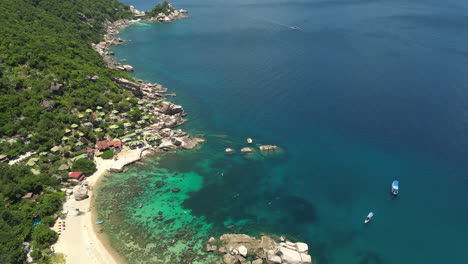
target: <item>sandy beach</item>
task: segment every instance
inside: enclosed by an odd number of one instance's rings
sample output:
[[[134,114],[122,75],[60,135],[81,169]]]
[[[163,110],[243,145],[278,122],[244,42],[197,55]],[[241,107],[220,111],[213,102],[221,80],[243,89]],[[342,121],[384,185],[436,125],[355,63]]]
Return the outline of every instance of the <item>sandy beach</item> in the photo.
[[[57,242],[53,247],[57,253],[64,253],[67,264],[74,264],[93,263],[104,264],[125,263],[125,261],[116,254],[105,241],[103,235],[97,233],[96,216],[94,209],[94,201],[96,193],[95,191],[97,184],[106,173],[113,170],[122,170],[125,165],[132,163],[140,159],[144,149],[138,149],[132,150],[124,148],[117,156],[117,159],[107,160],[97,157],[94,160],[97,168],[96,172],[87,178],[86,181],[89,187],[88,198],[80,201],[76,201],[73,195],[68,195],[63,207],[63,211],[68,213],[65,221],[65,227]],[[81,213],[76,215],[77,208]]]

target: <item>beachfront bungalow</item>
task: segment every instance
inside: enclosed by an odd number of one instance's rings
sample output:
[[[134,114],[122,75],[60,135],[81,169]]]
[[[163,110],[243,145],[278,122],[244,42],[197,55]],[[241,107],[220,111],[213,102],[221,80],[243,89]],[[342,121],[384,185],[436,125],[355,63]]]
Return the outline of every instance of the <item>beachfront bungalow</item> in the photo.
[[[84,145],[84,143],[83,143],[79,141],[79,143],[78,141],[75,145],[75,149],[81,149]]]
[[[114,121],[114,122],[118,120],[118,117],[116,115],[112,114],[108,117],[112,120],[110,121]]]
[[[64,143],[68,141],[70,139],[68,137],[64,136],[64,138],[63,136],[61,140],[62,142],[63,143]]]
[[[85,113],[86,112],[88,114],[92,113],[93,111],[90,109],[86,109]]]
[[[69,129],[65,129],[65,135],[70,135],[71,134],[71,130]]]
[[[104,117],[106,114],[102,112],[101,111],[98,115],[98,117]]]
[[[141,129],[136,129],[135,132],[138,136],[139,135],[143,133],[143,129],[139,128]]]
[[[0,154],[0,162],[8,162],[9,160],[7,156],[8,155]]]
[[[101,123],[103,119],[101,118],[103,117],[98,117],[93,121],[99,122],[97,123]]]
[[[102,108],[101,106],[97,106],[96,108],[98,111],[103,109]]]
[[[126,143],[132,141],[132,139],[127,137],[126,138],[122,138],[121,141],[122,143]]]
[[[81,181],[85,178],[85,174],[80,171],[74,171],[69,174],[69,178],[72,179],[79,181]]]
[[[109,129],[114,130],[119,128],[119,126],[114,124],[114,125],[109,126]]]
[[[38,196],[38,194],[33,194],[31,191],[30,193],[26,193],[26,194],[22,196],[22,199],[27,199],[32,201],[36,201],[36,200]]]
[[[125,112],[120,115],[125,118],[128,117],[128,113],[125,113]]]
[[[34,169],[33,167],[30,171],[35,175],[39,175],[40,174],[40,170],[38,169]]]
[[[136,103],[139,105],[143,105],[145,103],[141,100],[140,100]]]
[[[138,126],[139,124],[140,126],[145,124],[145,120],[138,120],[137,122]]]
[[[83,118],[85,117],[84,114],[78,114],[78,118],[82,119]]]
[[[114,109],[111,113],[115,115],[119,113],[119,111],[115,110]]]
[[[96,133],[100,133],[103,132],[103,129],[101,128],[97,128],[94,130]]]
[[[89,147],[86,151],[87,156],[90,157],[94,154],[94,149],[90,148]]]
[[[32,157],[34,158],[30,158],[26,164],[26,165],[31,167],[35,166],[37,162],[39,159],[40,158],[36,158]]]
[[[50,151],[52,154],[56,154],[60,153],[60,148],[58,146],[54,146],[54,147],[50,149]]]
[[[136,140],[138,141],[132,141],[127,144],[129,145],[131,149],[133,149],[137,148],[142,147],[144,146],[144,142],[140,140]]]
[[[69,165],[67,164],[62,164],[58,167],[58,171],[64,171],[69,170]]]
[[[85,127],[89,127],[87,128],[93,127],[92,123],[91,122],[87,122],[82,125]]]
[[[48,152],[47,152],[43,151],[45,152],[40,152],[39,155],[42,156],[47,156],[48,154]]]
[[[72,124],[71,127],[73,129],[75,129],[79,127],[79,125],[77,124]]]
[[[128,123],[124,123],[124,128],[127,130],[131,128],[132,126],[132,124],[127,122]]]

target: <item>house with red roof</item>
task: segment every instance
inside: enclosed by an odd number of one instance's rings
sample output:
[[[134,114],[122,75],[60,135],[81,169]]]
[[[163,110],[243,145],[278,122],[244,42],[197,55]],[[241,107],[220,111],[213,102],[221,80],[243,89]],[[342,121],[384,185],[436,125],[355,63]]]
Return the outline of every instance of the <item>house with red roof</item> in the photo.
[[[81,171],[74,171],[69,174],[69,178],[74,179],[80,181],[81,181],[85,178],[85,174]]]
[[[122,142],[118,140],[114,141],[102,140],[103,141],[98,141],[95,146],[96,146],[96,149],[100,150],[98,151],[103,151],[108,149],[113,148],[116,150],[118,150],[122,148]]]

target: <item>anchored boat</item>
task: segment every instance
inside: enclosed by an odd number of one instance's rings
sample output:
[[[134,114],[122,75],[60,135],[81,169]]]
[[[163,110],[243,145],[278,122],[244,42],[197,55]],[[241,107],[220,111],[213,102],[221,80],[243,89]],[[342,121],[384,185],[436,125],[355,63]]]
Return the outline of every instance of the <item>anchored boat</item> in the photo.
[[[398,195],[399,191],[399,181],[395,180],[392,183],[392,187],[391,191],[394,196]]]
[[[366,218],[364,222],[365,224],[369,223],[374,215],[373,211],[372,213],[371,211]]]

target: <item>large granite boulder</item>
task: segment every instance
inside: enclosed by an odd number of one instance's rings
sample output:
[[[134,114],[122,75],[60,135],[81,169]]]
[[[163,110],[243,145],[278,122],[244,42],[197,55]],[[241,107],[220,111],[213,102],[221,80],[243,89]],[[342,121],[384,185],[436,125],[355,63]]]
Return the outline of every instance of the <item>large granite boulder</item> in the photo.
[[[237,249],[240,255],[243,255],[241,256],[245,257],[247,256],[248,250],[244,245],[240,245],[242,246],[238,246],[240,247]]]
[[[63,84],[54,82],[49,85],[49,89],[51,89],[53,91],[59,91],[63,88]]]
[[[300,253],[294,250],[284,247],[279,247],[279,252],[278,250],[277,255],[281,257],[282,261],[283,264],[303,264],[302,259]]]
[[[223,256],[223,262],[226,264],[239,264],[239,262],[237,258],[228,253]]]
[[[53,110],[54,106],[55,106],[56,102],[52,100],[46,100],[42,101],[41,105],[46,111],[50,111]]]
[[[141,85],[137,83],[130,81],[124,78],[113,78],[114,82],[120,86],[128,90],[135,96],[141,98],[143,95],[143,93],[141,89]]]
[[[244,153],[252,153],[255,151],[253,149],[248,147],[245,147],[241,149],[241,152]]]
[[[279,148],[278,146],[272,145],[263,145],[258,148],[262,151],[271,151],[278,150]]]
[[[73,191],[75,200],[78,201],[83,200],[89,197],[88,193],[88,189],[87,186],[83,185],[78,185],[77,187],[76,185]]]
[[[182,107],[183,106],[173,104],[169,102],[163,102],[161,112],[167,115],[172,115],[180,113],[183,113],[184,111]]]

